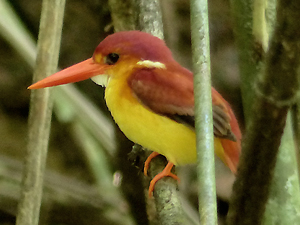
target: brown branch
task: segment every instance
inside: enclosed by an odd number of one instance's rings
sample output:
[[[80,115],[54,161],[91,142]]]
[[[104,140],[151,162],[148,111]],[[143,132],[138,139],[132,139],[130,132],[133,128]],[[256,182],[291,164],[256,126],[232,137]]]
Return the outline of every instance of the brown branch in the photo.
[[[300,6],[296,0],[279,0],[277,8],[277,18],[273,38],[271,39],[269,51],[266,56],[266,63],[261,77],[259,78],[256,91],[256,99],[251,122],[248,127],[247,133],[243,143],[243,152],[241,158],[236,182],[234,185],[234,193],[232,197],[228,220],[229,224],[248,225],[257,224],[261,224],[265,207],[268,197],[277,155],[288,111],[298,96],[299,78],[297,71],[299,67],[300,53],[300,24],[297,19],[300,18]]]

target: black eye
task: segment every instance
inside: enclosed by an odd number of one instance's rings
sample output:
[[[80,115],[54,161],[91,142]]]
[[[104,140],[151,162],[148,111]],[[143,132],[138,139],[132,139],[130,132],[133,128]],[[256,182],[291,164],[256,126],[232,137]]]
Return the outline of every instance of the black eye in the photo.
[[[106,64],[111,65],[115,64],[118,60],[119,59],[119,55],[116,53],[111,53],[107,55],[105,61]]]

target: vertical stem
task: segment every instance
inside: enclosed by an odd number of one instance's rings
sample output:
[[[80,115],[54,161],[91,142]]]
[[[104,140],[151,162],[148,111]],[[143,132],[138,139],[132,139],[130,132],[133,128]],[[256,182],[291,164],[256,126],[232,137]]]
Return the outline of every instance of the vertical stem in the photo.
[[[31,97],[31,105],[29,117],[29,127],[27,151],[26,159],[22,184],[22,192],[16,223],[18,225],[37,225],[39,220],[39,216],[42,194],[44,172],[46,161],[51,118],[52,108],[52,102],[50,99],[50,94],[48,89],[47,89],[33,91]],[[38,50],[35,70],[33,80],[36,81],[41,79],[55,72],[57,65],[63,18],[65,0],[43,0],[40,26],[40,30],[38,44]]]
[[[206,0],[191,0],[191,14],[192,42],[194,78],[195,106],[195,122],[197,137],[197,145],[198,165],[197,169],[198,173],[199,187],[198,191],[199,193],[199,202],[200,224],[213,225],[217,224],[216,201],[215,173],[214,160],[214,143],[212,113],[211,83],[210,68],[209,30],[208,21],[208,5]]]
[[[138,9],[139,9],[138,21],[139,29],[158,37],[162,39],[164,39],[163,29],[162,16],[160,4],[160,0],[151,0],[153,1],[145,0],[139,0],[139,5]]]

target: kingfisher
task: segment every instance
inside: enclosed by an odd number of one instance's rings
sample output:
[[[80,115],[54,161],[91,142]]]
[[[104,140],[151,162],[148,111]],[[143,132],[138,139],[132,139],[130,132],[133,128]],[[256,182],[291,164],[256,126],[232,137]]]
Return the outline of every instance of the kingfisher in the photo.
[[[84,61],[67,68],[31,85],[28,89],[38,89],[76,82],[91,78],[96,83],[105,87],[105,101],[115,122],[128,139],[148,149],[153,151],[145,162],[144,171],[146,176],[150,162],[153,158],[160,154],[166,157],[168,163],[163,171],[155,176],[150,183],[149,190],[149,196],[151,196],[157,181],[166,176],[179,178],[171,171],[174,165],[180,165],[191,164],[197,162],[196,143],[194,100],[193,73],[179,64],[173,57],[171,52],[164,41],[150,34],[139,31],[124,31],[109,35],[97,46],[92,57]],[[211,86],[214,141],[215,154],[221,161],[235,175],[241,150],[241,134],[237,120],[229,104],[215,89]]]

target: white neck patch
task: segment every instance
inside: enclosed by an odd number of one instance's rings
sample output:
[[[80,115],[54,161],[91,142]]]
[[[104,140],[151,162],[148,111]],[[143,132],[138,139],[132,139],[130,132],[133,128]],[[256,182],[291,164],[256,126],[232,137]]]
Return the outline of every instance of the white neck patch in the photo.
[[[144,66],[148,68],[166,69],[166,68],[165,64],[164,64],[160,62],[156,62],[149,60],[144,60],[137,62],[137,65]]]
[[[97,84],[103,86],[101,87],[106,87],[108,84],[110,80],[110,76],[109,76],[105,74],[101,75],[99,75],[92,77],[91,76],[91,80]]]

